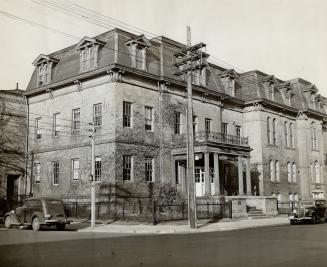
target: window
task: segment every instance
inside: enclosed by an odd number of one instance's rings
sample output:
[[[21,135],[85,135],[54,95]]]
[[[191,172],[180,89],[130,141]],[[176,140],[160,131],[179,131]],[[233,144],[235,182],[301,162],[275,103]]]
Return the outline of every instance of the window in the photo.
[[[312,122],[311,125],[311,138],[312,150],[318,150],[317,135],[317,131],[315,122]]]
[[[285,147],[289,147],[288,136],[288,124],[285,120],[284,125],[284,131],[285,143]]]
[[[236,136],[238,140],[240,139],[241,135],[241,126],[235,126]]]
[[[72,176],[73,180],[77,180],[79,179],[80,171],[79,163],[79,159],[72,159]]]
[[[289,205],[291,209],[293,207],[293,203],[292,203],[294,200],[293,194],[291,193],[289,193]]]
[[[195,183],[200,183],[200,169],[198,168],[197,167],[194,171]]]
[[[314,165],[315,169],[315,181],[316,183],[320,183],[320,167],[317,161],[316,160]]]
[[[50,82],[50,76],[51,66],[49,64],[45,63],[38,66],[37,71],[37,81],[38,86],[41,86],[46,84]]]
[[[273,135],[273,139],[272,137],[273,145],[276,145],[277,144],[276,133],[277,124],[276,119],[273,119],[273,133],[272,131]]]
[[[211,119],[205,118],[205,131],[207,138],[210,134],[211,130]]]
[[[288,162],[287,165],[288,180],[289,183],[293,182],[292,181],[292,166],[290,162]]]
[[[148,131],[152,131],[153,125],[153,108],[151,107],[145,106],[145,130]]]
[[[197,126],[197,120],[198,120],[197,116],[193,116],[193,133],[194,137],[195,135],[198,131]]]
[[[145,176],[147,182],[153,182],[154,178],[153,171],[154,173],[153,169],[154,171],[153,165],[154,165],[153,163],[154,159],[152,158],[148,158],[148,156],[145,160],[145,174],[146,178]]]
[[[40,167],[41,167],[39,162],[35,162],[34,165],[34,179],[35,183],[40,183]]]
[[[175,112],[174,125],[174,132],[175,134],[179,134],[181,133],[180,128],[181,116],[180,112]]]
[[[102,180],[101,179],[102,169],[102,164],[101,157],[97,157],[99,156],[95,157],[95,179],[93,180],[98,181]]]
[[[36,118],[35,123],[36,135],[36,139],[41,139],[42,135],[42,131],[40,126],[41,120],[42,118],[40,117],[38,118]]]
[[[123,181],[128,181],[132,180],[132,156],[126,155],[124,155],[123,158]]]
[[[276,181],[279,182],[280,182],[280,168],[279,161],[276,161],[275,164],[275,173]]]
[[[125,102],[124,100],[123,105],[123,127],[131,127],[131,117],[132,115],[131,110],[132,112],[131,108],[132,104],[129,102]]]
[[[101,127],[102,123],[102,104],[100,103],[96,104],[94,104],[93,107],[93,122],[95,127]]]
[[[195,70],[192,71],[192,83],[195,85],[202,86],[206,86],[206,70],[204,67],[203,69],[199,69]]]
[[[292,92],[288,91],[286,93],[285,91],[286,104],[290,106],[291,104],[291,93]]]
[[[275,181],[275,164],[273,160],[270,160],[270,166],[269,164],[270,168],[270,173],[271,181]]]
[[[293,125],[291,122],[289,125],[290,140],[290,144],[291,148],[294,148],[294,136],[293,129],[294,131],[293,126]]]
[[[313,163],[310,163],[310,171],[311,179],[312,183],[315,183],[315,176],[314,167]]]
[[[271,144],[271,121],[269,116],[267,119],[267,136],[268,144]]]
[[[77,109],[73,109],[72,112],[72,130],[73,134],[78,134],[78,133],[80,129],[80,110],[78,107]]]
[[[59,183],[59,161],[53,161],[53,185],[58,185]]]
[[[222,127],[223,125],[222,132],[225,138],[226,136],[227,138],[228,130],[228,123],[224,123],[223,122]]]
[[[54,137],[58,137],[59,135],[59,124],[58,126],[59,113],[55,113],[54,115],[53,113],[53,135]]]
[[[80,72],[84,72],[92,70],[96,68],[97,64],[97,56],[98,46],[96,45],[94,46],[90,46],[86,47],[80,51]]]
[[[296,165],[294,162],[292,166],[293,182],[296,183],[297,181],[297,174]]]
[[[269,83],[267,85],[267,95],[268,99],[272,100],[276,99],[273,97],[275,96],[274,91],[275,89],[273,84]]]
[[[137,48],[135,49],[136,57],[135,59],[136,63],[136,68],[141,70],[145,70],[146,64],[145,65],[146,61],[145,63],[146,57],[146,49],[144,48]]]

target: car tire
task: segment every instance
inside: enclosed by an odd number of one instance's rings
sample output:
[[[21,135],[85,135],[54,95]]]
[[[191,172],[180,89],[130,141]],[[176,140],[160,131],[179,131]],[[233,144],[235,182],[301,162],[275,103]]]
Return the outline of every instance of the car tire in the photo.
[[[57,230],[60,231],[64,231],[65,229],[65,224],[57,224],[56,227]]]
[[[10,229],[12,226],[12,224],[10,216],[7,216],[5,219],[5,228]]]
[[[40,220],[38,217],[34,217],[32,221],[32,227],[33,231],[39,231],[41,229],[41,225]]]

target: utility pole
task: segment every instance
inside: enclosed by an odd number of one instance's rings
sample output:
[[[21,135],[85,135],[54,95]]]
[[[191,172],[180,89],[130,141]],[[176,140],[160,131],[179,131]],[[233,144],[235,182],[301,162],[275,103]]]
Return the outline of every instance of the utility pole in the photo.
[[[191,45],[191,33],[190,26],[187,26],[187,47],[181,51],[175,54],[177,61],[178,62],[173,65],[180,70],[174,74],[177,76],[186,75],[187,85],[187,174],[188,196],[188,216],[189,224],[190,228],[197,228],[196,201],[195,187],[194,170],[194,147],[193,124],[193,112],[192,89],[192,71],[199,71],[207,65],[205,61],[209,55],[205,53],[203,53],[200,49],[206,46],[206,45],[202,43],[192,46]]]
[[[95,139],[95,127],[94,123],[89,123],[90,126],[92,126],[92,128],[88,130],[93,133],[90,135],[91,143],[91,227],[95,227]]]

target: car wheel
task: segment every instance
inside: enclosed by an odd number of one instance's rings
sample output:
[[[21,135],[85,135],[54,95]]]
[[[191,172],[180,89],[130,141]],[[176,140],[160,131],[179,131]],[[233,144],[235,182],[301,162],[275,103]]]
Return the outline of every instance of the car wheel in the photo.
[[[65,224],[57,224],[56,226],[57,230],[61,231],[65,230]]]
[[[5,219],[5,227],[8,229],[10,229],[12,225],[10,216],[7,216]]]
[[[39,231],[41,227],[41,225],[40,221],[38,217],[35,217],[32,222],[32,229],[35,231]]]

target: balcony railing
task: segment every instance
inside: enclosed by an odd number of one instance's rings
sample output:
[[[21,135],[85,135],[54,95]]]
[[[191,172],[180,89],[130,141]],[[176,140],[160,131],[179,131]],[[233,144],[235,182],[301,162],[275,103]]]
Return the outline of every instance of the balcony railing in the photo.
[[[211,132],[203,131],[197,131],[199,132],[195,132],[194,137],[195,142],[202,142],[206,141],[218,143],[230,144],[237,145],[248,146],[248,137],[241,137],[227,134],[227,135],[220,132],[215,132],[209,131]],[[186,142],[186,134],[181,134],[183,135],[174,135],[173,138],[173,142],[179,143],[183,143]]]

